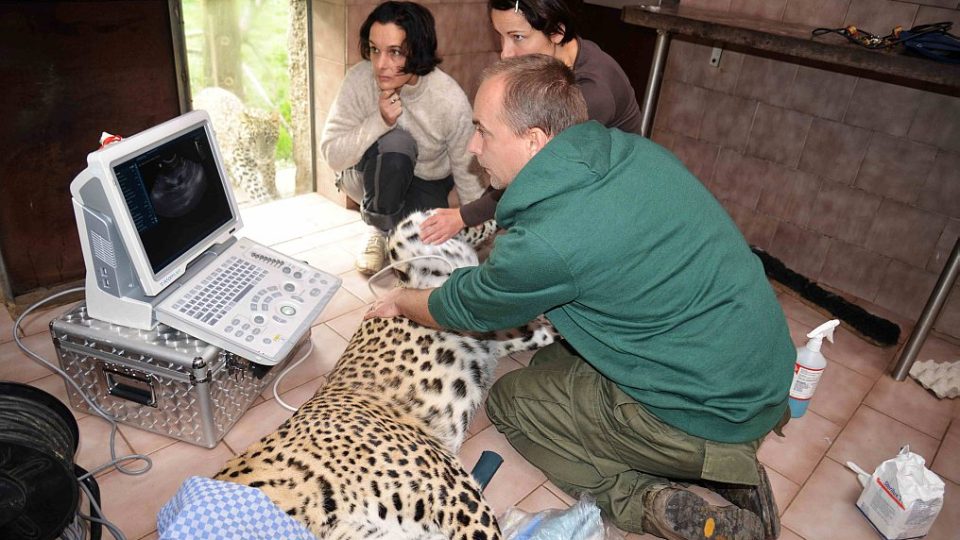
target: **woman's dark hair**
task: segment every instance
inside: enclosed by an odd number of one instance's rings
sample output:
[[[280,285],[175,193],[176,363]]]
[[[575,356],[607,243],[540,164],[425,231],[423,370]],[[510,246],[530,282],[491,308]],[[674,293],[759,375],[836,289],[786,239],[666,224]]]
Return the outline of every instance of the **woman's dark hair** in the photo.
[[[508,11],[519,10],[523,15],[531,27],[549,36],[553,34],[561,34],[563,37],[559,44],[565,44],[577,37],[576,25],[572,11],[563,0],[488,0],[488,10]]]
[[[419,76],[429,74],[442,60],[437,54],[437,42],[434,18],[428,9],[414,2],[396,1],[387,1],[377,6],[369,15],[360,29],[360,52],[363,59],[370,60],[370,46],[369,39],[371,26],[375,23],[387,24],[392,23],[404,30],[405,34],[403,49],[406,61],[402,72]]]

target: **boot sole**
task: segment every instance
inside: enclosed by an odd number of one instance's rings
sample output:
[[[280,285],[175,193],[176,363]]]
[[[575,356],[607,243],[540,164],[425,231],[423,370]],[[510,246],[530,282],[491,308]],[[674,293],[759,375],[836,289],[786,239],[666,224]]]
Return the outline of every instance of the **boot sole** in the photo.
[[[665,517],[677,539],[688,540],[760,540],[763,536],[763,526],[761,521],[754,513],[732,506],[719,507],[711,505],[694,493],[686,491],[679,491],[670,497],[665,506]]]

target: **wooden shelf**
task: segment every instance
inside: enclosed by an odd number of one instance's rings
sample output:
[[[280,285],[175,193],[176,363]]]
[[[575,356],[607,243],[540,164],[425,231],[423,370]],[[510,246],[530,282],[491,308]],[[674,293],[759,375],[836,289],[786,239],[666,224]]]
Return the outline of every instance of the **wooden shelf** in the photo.
[[[839,71],[901,85],[954,96],[960,96],[960,65],[937,62],[926,58],[905,54],[902,47],[876,50],[861,47],[836,34],[829,34],[813,37],[811,27],[760,19],[754,19],[735,14],[682,7],[672,8],[632,5],[623,7],[623,20],[627,23],[667,32],[678,38],[686,38],[703,43],[834,71]]]

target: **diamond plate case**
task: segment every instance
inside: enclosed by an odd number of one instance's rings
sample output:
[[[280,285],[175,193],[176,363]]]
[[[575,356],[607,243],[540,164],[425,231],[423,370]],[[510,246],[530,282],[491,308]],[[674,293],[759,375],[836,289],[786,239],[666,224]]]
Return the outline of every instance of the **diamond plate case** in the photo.
[[[120,326],[90,318],[84,304],[51,321],[50,329],[61,367],[95,404],[123,423],[208,448],[214,447],[251,405],[256,398],[294,358],[299,356],[310,337],[309,331],[285,359],[273,367],[261,366],[162,324],[149,331]],[[72,385],[66,384],[71,406],[85,412],[93,412],[91,407]]]

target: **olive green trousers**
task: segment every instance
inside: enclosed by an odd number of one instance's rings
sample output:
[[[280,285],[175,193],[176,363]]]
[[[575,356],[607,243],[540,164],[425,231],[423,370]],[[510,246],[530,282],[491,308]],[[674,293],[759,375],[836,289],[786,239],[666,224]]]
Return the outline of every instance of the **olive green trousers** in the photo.
[[[537,352],[528,367],[507,373],[491,389],[486,408],[491,421],[518,452],[539,469],[556,485],[572,496],[592,494],[604,515],[625,531],[643,533],[643,494],[651,488],[673,481],[690,482],[705,480],[737,484],[758,485],[756,452],[763,439],[737,444],[726,444],[695,437],[660,421],[615,384],[593,368],[564,343],[555,343]]]

